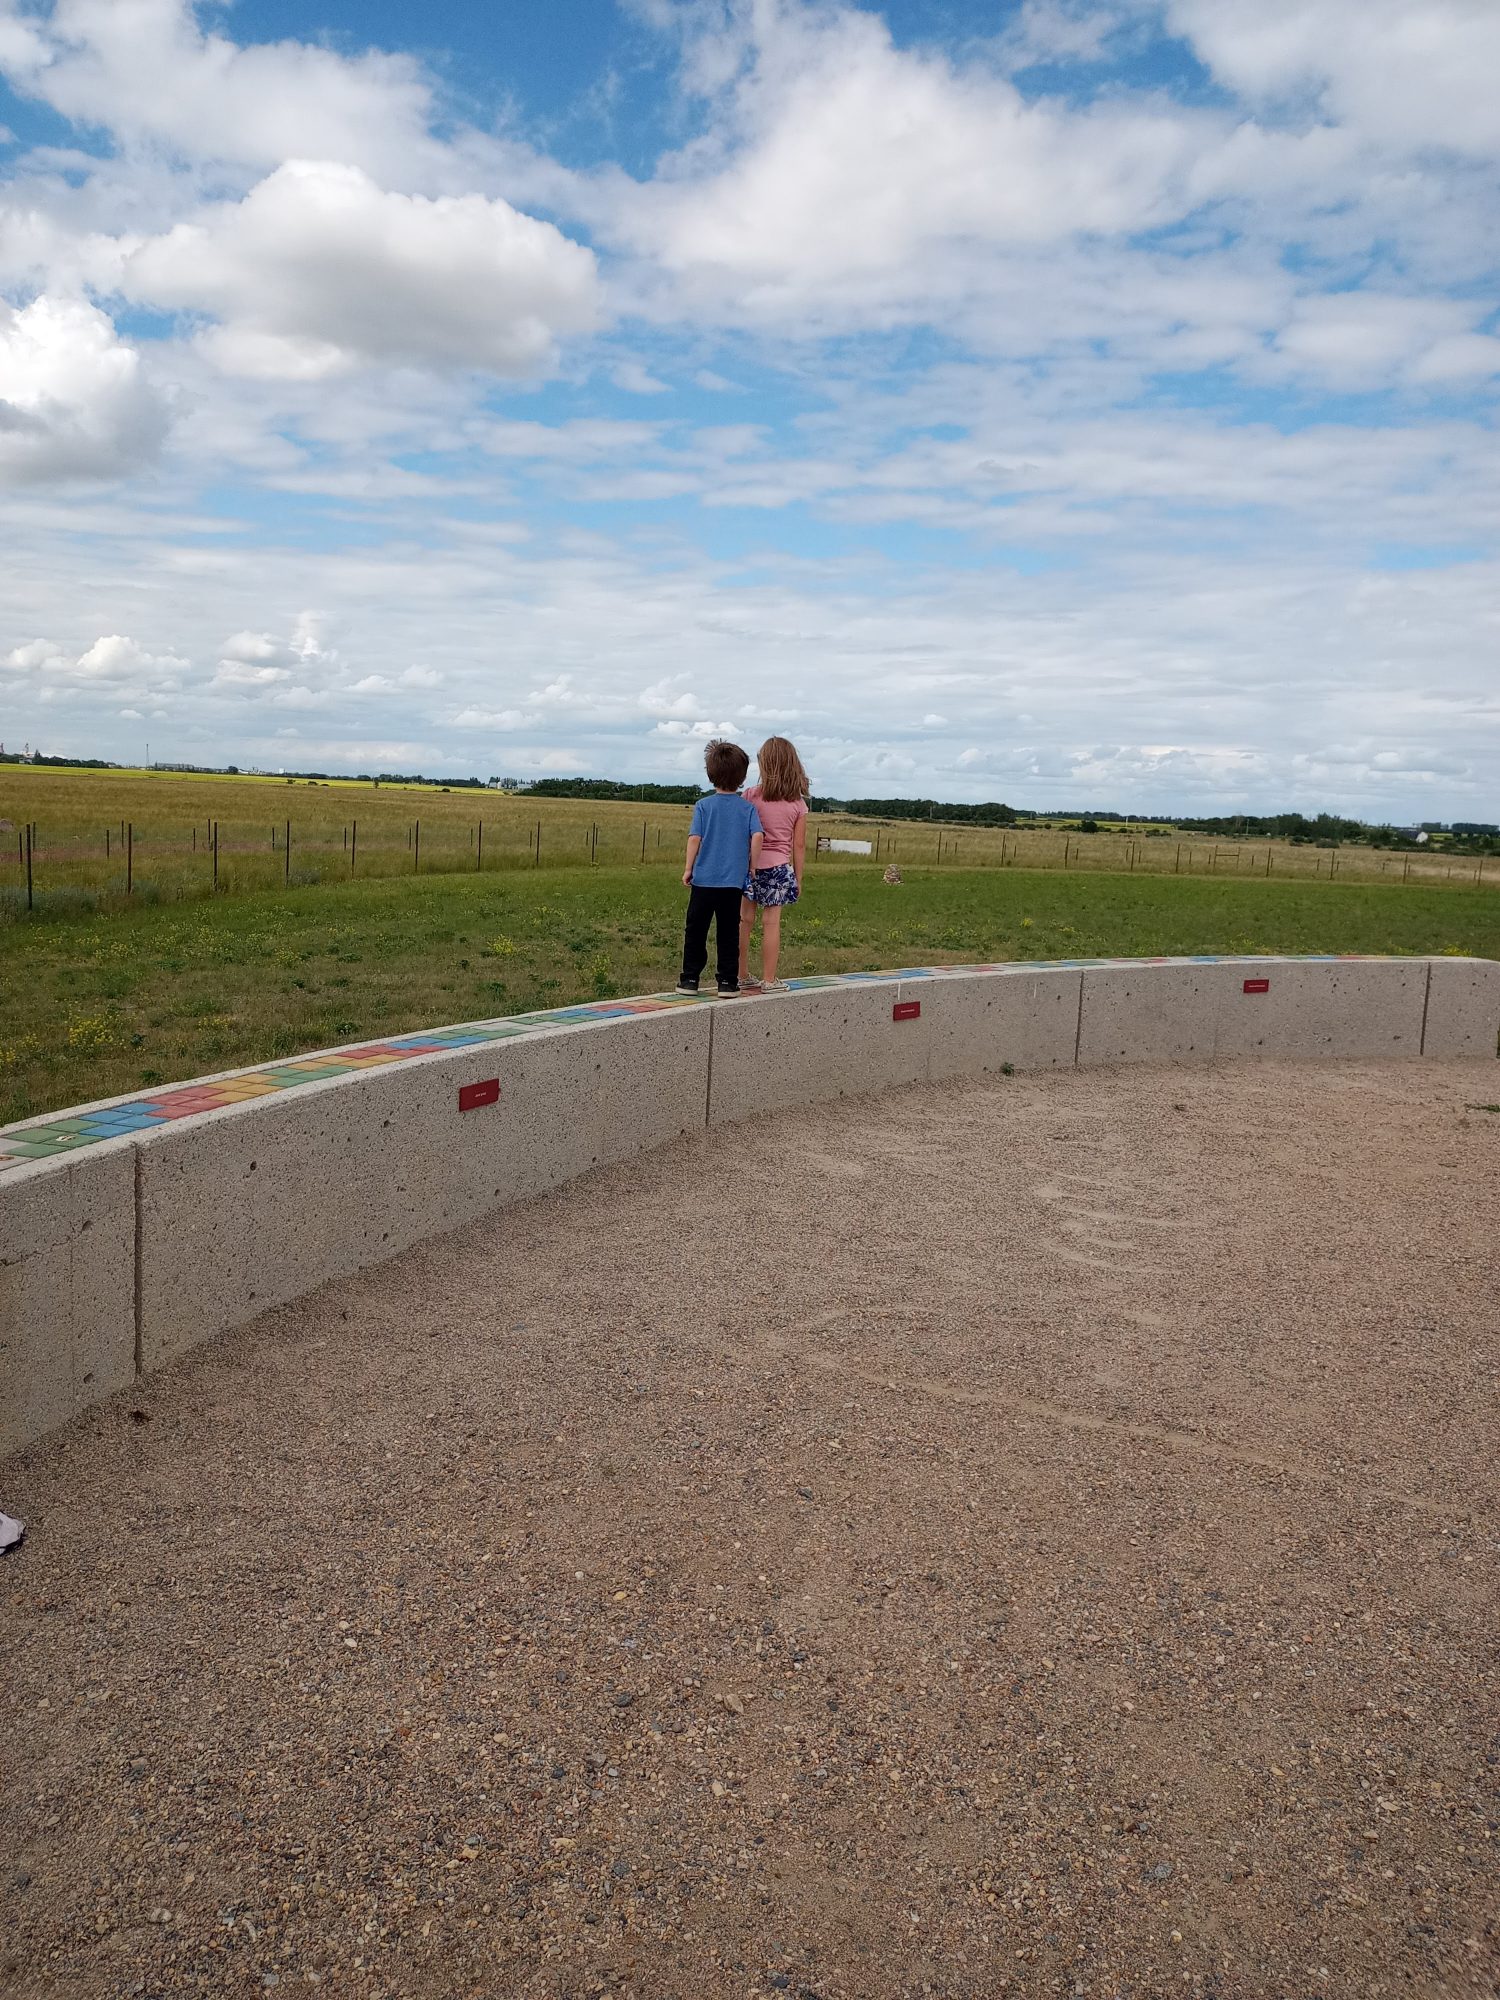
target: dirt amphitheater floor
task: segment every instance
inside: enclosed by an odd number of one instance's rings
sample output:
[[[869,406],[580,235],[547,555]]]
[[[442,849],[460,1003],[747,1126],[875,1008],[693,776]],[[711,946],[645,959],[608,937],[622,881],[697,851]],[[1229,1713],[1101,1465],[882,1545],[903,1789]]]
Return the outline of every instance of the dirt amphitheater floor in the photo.
[[[0,1957],[5,1998],[301,1992],[475,2000],[1119,1996],[1493,1995],[1500,1973],[1496,1538],[1500,1115],[1495,1064],[1083,1072],[905,1091],[694,1138],[441,1240],[257,1321],[0,1469],[0,1502],[31,1523],[25,1549],[0,1563]]]

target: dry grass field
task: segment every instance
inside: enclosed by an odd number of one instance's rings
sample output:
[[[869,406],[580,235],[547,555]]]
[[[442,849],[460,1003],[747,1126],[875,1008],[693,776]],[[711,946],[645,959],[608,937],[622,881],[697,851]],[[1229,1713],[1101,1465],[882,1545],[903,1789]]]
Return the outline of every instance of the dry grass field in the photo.
[[[368,783],[0,766],[0,921],[27,913],[24,827],[34,826],[30,895],[33,914],[54,915],[115,909],[130,901],[166,902],[287,887],[327,886],[355,879],[603,866],[679,867],[689,808],[610,802],[542,800],[495,791]],[[907,867],[1057,869],[1071,872],[1425,884],[1500,881],[1500,864],[1435,854],[1404,856],[1349,845],[1336,850],[1262,841],[1238,842],[1159,829],[1083,834],[1071,826],[987,829],[818,815],[814,830],[822,837],[871,839],[880,861]]]

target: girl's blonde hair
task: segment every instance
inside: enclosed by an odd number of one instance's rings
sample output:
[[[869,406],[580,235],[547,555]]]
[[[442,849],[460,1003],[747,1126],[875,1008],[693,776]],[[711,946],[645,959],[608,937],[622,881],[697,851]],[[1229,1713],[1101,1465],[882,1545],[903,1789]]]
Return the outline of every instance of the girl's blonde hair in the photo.
[[[810,782],[796,750],[790,740],[780,736],[772,736],[763,743],[758,753],[758,785],[763,798],[770,802],[787,801],[805,798],[810,790]]]

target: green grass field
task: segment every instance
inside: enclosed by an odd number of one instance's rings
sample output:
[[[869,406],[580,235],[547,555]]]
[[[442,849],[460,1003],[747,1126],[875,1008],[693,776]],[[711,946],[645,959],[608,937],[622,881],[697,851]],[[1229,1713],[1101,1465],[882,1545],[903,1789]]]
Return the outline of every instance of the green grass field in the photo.
[[[675,870],[622,866],[384,879],[132,908],[120,913],[0,927],[0,1123],[164,1082],[365,1037],[666,986],[675,978],[684,895]],[[1500,958],[1500,898],[1491,889],[982,869],[908,869],[902,887],[887,887],[870,863],[814,863],[803,902],[786,918],[786,973],[978,960],[1251,951],[1457,952]]]

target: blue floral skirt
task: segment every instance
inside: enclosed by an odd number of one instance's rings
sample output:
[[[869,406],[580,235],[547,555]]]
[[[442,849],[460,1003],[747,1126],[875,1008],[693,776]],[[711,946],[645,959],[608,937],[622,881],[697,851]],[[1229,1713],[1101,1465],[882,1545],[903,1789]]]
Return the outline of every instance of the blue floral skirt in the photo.
[[[780,864],[748,873],[742,891],[746,899],[760,906],[785,906],[797,902],[800,893],[794,868],[789,864]]]

